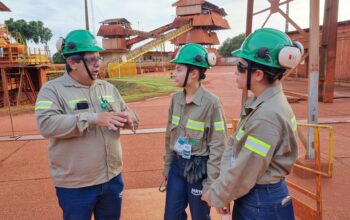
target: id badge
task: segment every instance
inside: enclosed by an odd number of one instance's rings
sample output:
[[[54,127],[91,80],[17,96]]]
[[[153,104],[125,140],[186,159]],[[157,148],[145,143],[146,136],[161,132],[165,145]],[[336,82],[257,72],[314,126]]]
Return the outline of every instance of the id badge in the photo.
[[[185,159],[190,159],[191,157],[191,151],[192,145],[188,144],[184,144],[183,146],[182,157]]]
[[[177,142],[176,143],[174,147],[174,150],[180,154],[182,154],[183,150],[183,145]]]
[[[183,147],[186,142],[186,139],[182,137],[181,137],[179,138],[178,138],[174,146],[174,150],[180,154],[182,154],[184,147]]]

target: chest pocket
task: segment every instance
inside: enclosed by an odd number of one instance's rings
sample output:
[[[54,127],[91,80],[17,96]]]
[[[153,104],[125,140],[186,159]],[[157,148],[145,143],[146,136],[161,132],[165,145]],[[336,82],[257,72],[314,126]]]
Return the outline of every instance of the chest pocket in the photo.
[[[188,119],[185,126],[185,135],[187,139],[188,137],[188,143],[192,145],[192,150],[201,149],[203,146],[203,144],[205,136],[205,122],[200,121],[191,119]]]
[[[89,103],[88,99],[84,98],[77,98],[79,99],[74,99],[68,100],[68,102],[67,104],[69,108],[68,108],[71,113],[75,113],[90,112],[91,107],[91,103]]]

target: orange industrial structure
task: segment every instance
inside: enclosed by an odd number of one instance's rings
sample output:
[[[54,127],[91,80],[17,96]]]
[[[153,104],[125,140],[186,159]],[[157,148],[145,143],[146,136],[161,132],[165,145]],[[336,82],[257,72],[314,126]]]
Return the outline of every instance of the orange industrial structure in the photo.
[[[0,3],[0,11],[10,11],[10,10],[6,5],[1,2]]]
[[[101,22],[101,25],[97,35],[103,37],[102,43],[105,50],[101,52],[105,60],[105,65],[102,69],[101,75],[108,77],[133,74],[156,70],[172,69],[175,65],[169,64],[169,53],[164,51],[164,43],[171,40],[175,45],[179,46],[186,43],[200,43],[208,46],[208,50],[212,50],[218,55],[215,48],[209,48],[220,43],[214,31],[229,28],[228,22],[223,17],[227,15],[223,9],[206,1],[190,0],[180,0],[173,4],[176,8],[176,14],[177,16],[173,22],[148,32],[141,31],[132,29],[130,22],[124,18],[110,19]],[[30,51],[25,42],[19,33],[9,33],[7,27],[3,25],[0,28],[0,52],[1,78],[2,88],[1,93],[0,106],[6,106],[11,104],[34,103],[37,91],[47,80],[49,74],[58,72],[62,74],[63,70],[61,65],[56,70],[56,66],[51,64],[49,49]],[[145,64],[143,61],[148,57],[139,58],[153,49],[161,46],[160,56],[155,61]],[[133,45],[149,38],[155,39],[138,48],[132,50]],[[0,11],[10,11],[10,9],[0,2]],[[134,61],[138,59],[137,63]]]
[[[192,22],[193,29],[186,33],[185,33],[174,39],[171,41],[176,45],[182,45],[188,43],[196,43],[206,45],[219,45],[220,43],[216,34],[214,31],[217,30],[229,29],[230,27],[226,19],[222,18],[227,15],[224,9],[217,6],[213,4],[203,0],[195,0],[191,1],[187,0],[180,0],[173,4],[173,6],[176,6],[176,13],[177,17],[173,23],[174,27],[183,25],[181,24]]]
[[[350,56],[350,20],[337,23],[337,41],[336,43],[337,47],[336,54],[337,60],[336,58],[335,73],[335,81],[340,82],[350,82],[350,75],[348,71],[350,68],[349,58]],[[295,31],[287,33],[291,38],[302,42],[307,52],[309,45],[309,40],[304,38],[299,32]],[[298,67],[293,73],[296,77],[300,77],[307,78],[308,76],[308,72],[307,68],[306,63],[301,63]],[[320,26],[320,36],[322,39],[323,26]],[[304,29],[304,31],[308,33],[310,29]]]
[[[215,48],[211,48],[211,46],[220,44],[217,36],[214,31],[218,30],[229,29],[230,27],[227,21],[223,17],[227,15],[224,9],[204,0],[180,0],[173,4],[176,8],[176,17],[172,23],[163,26],[149,32],[146,32],[132,29],[131,24],[127,19],[123,18],[109,19],[101,22],[101,25],[97,35],[103,37],[102,43],[105,50],[101,53],[107,62],[113,61],[116,63],[110,63],[108,67],[109,76],[115,76],[117,71],[126,74],[136,74],[136,68],[135,59],[153,49],[163,45],[166,41],[170,41],[174,44],[178,46],[188,43],[198,43],[208,46],[208,50],[215,52],[219,56]],[[148,38],[154,38],[156,39],[136,49],[131,50],[133,45]],[[173,29],[176,31],[167,32]]]
[[[0,106],[5,106],[13,104],[17,105],[25,102],[30,103],[34,103],[36,98],[36,93],[40,88],[42,84],[46,82],[46,75],[45,70],[51,62],[48,47],[43,50],[37,49],[31,50],[27,46],[20,33],[10,33],[5,25],[0,25],[0,67],[1,75]],[[4,4],[0,2],[0,11],[11,11]],[[25,96],[21,95],[25,93]]]

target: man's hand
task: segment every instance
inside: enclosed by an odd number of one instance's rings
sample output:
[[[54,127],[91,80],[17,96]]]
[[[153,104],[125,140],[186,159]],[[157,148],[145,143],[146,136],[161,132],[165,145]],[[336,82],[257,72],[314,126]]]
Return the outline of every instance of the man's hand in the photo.
[[[165,192],[166,191],[167,183],[167,178],[168,180],[167,176],[163,176],[164,179],[159,187],[158,191],[159,190],[161,192]]]
[[[231,213],[230,204],[228,204],[224,207],[220,208],[216,208],[217,213],[223,215],[230,215]]]
[[[126,112],[121,112],[121,114],[123,114],[124,119],[126,119],[127,120],[123,127],[121,128],[128,129],[129,129],[133,131],[134,132],[135,132],[134,121],[133,123],[133,118],[130,113]]]
[[[217,214],[218,213],[223,215],[230,214],[231,214],[230,204],[228,204],[224,207],[216,207]],[[206,202],[207,202],[208,205],[212,207],[213,206],[210,201],[209,198],[208,193],[206,193],[202,195],[201,199]]]
[[[123,112],[101,112],[97,114],[97,120],[96,124],[101,127],[107,127],[112,130],[115,131],[119,128],[124,127],[128,120],[125,115],[127,113]]]

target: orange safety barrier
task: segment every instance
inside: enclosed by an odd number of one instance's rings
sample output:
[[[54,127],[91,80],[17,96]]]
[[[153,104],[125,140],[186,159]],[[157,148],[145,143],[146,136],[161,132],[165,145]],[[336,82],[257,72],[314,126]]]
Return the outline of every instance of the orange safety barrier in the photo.
[[[299,164],[295,164],[294,167],[297,167],[301,169],[315,174],[315,193],[312,192],[303,187],[291,182],[287,180],[288,186],[302,193],[316,202],[316,209],[311,207],[297,198],[293,198],[296,216],[302,219],[315,220],[321,220],[323,211],[322,200],[322,185],[321,180],[322,176],[327,177],[332,177],[333,159],[333,128],[327,125],[309,124],[302,124],[298,123],[298,127],[305,127],[314,129],[314,139],[315,161],[315,169],[310,168]],[[320,129],[329,129],[328,163],[327,173],[322,171],[321,166]]]

